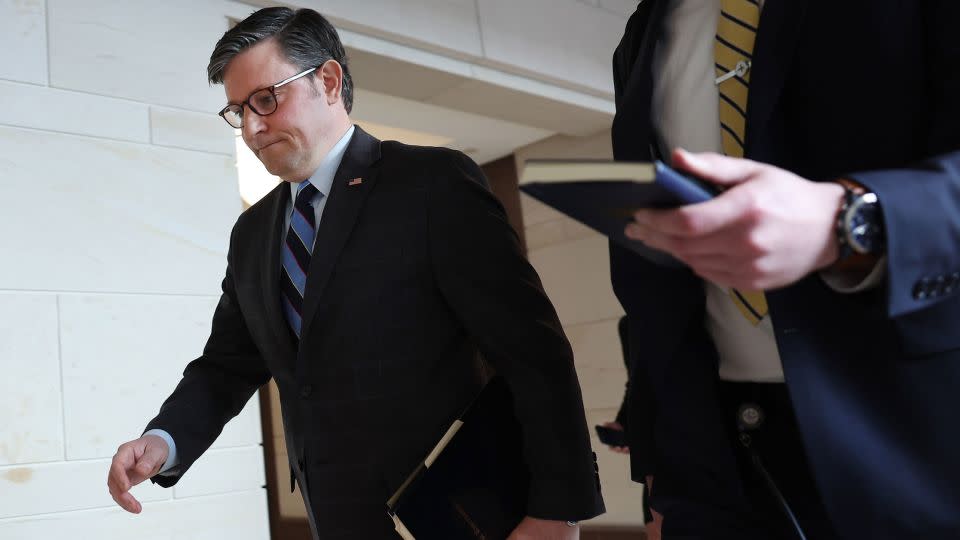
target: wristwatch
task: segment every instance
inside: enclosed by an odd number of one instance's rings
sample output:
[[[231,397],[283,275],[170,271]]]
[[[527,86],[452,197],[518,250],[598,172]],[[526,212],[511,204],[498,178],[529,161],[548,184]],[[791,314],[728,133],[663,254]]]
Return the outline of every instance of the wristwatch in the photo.
[[[839,249],[839,258],[836,265],[845,266],[857,266],[859,261],[874,261],[884,253],[886,245],[882,213],[879,200],[876,194],[869,191],[861,185],[846,179],[836,181],[844,188],[843,202],[837,215],[836,232]]]

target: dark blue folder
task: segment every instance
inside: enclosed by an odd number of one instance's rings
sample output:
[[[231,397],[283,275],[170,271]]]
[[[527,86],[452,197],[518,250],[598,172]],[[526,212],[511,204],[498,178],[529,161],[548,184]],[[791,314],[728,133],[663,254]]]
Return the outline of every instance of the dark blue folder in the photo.
[[[654,164],[654,179],[645,181],[593,179],[553,181],[535,181],[520,185],[521,191],[583,224],[603,234],[618,243],[656,263],[669,266],[683,266],[680,262],[666,253],[649,247],[624,235],[624,228],[630,222],[634,211],[643,208],[672,208],[688,204],[704,202],[714,197],[718,190],[706,182],[678,172],[658,160]]]
[[[502,376],[494,376],[479,395],[459,417],[431,454],[417,466],[387,503],[388,514],[392,517],[401,538],[419,540],[438,540],[497,539],[506,538],[526,515],[529,486],[529,470],[523,454],[521,427],[514,413],[512,395]]]

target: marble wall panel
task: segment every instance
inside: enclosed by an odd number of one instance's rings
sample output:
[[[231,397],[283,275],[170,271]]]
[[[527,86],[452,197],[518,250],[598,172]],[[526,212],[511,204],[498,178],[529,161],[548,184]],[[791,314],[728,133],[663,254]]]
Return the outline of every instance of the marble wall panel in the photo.
[[[612,55],[623,33],[625,21],[622,16],[580,2],[549,0],[478,0],[479,15],[482,32],[485,58],[493,63],[519,67],[529,66],[543,76],[588,89],[600,95],[613,95],[611,67]]]
[[[174,495],[177,499],[207,495],[212,495],[249,490],[263,487],[266,483],[265,476],[265,467],[263,447],[257,445],[248,447],[221,449],[211,449],[198,459],[188,472],[173,488]]]
[[[614,318],[622,316],[622,308],[613,293],[609,273],[609,250],[607,238],[597,235],[580,240],[556,244],[529,252],[528,257],[540,276],[546,292],[556,308],[561,321],[565,326]]]
[[[585,407],[589,409],[602,408],[619,408],[623,399],[627,375],[617,329],[618,318],[567,326],[564,329],[573,349],[576,367],[582,390]]]
[[[0,379],[0,465],[56,461],[64,458],[63,414],[62,408],[58,332],[57,297],[51,294],[28,294],[0,292],[0,367],[4,375]],[[0,509],[4,506],[0,499]]]
[[[57,132],[85,135],[138,142],[149,142],[147,106],[123,100],[20,83],[0,81],[0,125],[17,126]]]
[[[73,540],[99,540],[119,538],[135,538],[139,540],[202,540],[219,539],[242,540],[269,540],[266,492],[260,489],[224,495],[147,503],[140,515],[130,514],[119,508],[101,509],[13,518],[0,521],[0,538],[7,540],[32,540],[54,538],[69,538]]]
[[[42,85],[47,84],[48,77],[47,62],[47,38],[44,0],[0,0],[0,65],[0,79],[19,81]]]
[[[130,99],[146,103],[170,106],[202,112],[216,111],[223,107],[223,89],[207,85],[206,67],[215,44],[229,26],[228,11],[220,1],[171,0],[160,2],[145,0],[129,0],[122,2],[107,0],[48,0],[50,86]]]
[[[10,289],[37,290],[218,295],[225,267],[229,233],[241,209],[233,157],[145,145],[0,126],[0,176],[3,180],[3,195],[0,199],[0,230],[15,231],[0,238],[0,250],[11,255],[0,268],[0,282]]]
[[[21,516],[27,516],[96,508],[113,508],[115,504],[108,491],[106,482],[111,462],[108,458],[72,462],[50,463],[21,466],[0,467],[0,519]],[[131,493],[142,503],[146,503],[171,499],[172,492],[146,481],[132,488]],[[7,538],[3,533],[4,525],[0,520],[0,537]],[[52,535],[37,538],[57,538]]]
[[[149,113],[151,141],[156,145],[228,155],[233,156],[236,152],[236,131],[226,124],[217,113],[219,110],[200,113],[157,107],[150,107]]]
[[[217,299],[212,297],[123,295],[66,295],[61,297],[62,352],[68,459],[87,459],[112,456],[118,444],[139,437],[146,423],[156,415],[162,402],[176,386],[187,363],[200,355],[210,330],[210,321]],[[261,437],[258,414],[258,401],[252,398],[246,409],[221,436],[220,446],[257,445]]]

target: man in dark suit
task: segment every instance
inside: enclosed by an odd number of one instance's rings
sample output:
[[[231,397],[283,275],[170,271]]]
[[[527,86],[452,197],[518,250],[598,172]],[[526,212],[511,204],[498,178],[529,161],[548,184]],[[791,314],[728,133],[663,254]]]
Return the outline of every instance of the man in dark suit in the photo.
[[[342,46],[333,27],[315,11],[269,8],[257,12],[226,33],[214,50],[208,70],[211,83],[224,83],[229,105],[221,112],[271,173],[286,181],[241,215],[232,233],[222,294],[203,355],[187,366],[183,378],[141,438],[121,446],[110,469],[109,486],[117,503],[137,513],[142,506],[128,493],[130,486],[149,477],[165,487],[177,482],[257,389],[273,377],[279,387],[290,466],[305,497],[314,537],[372,539],[396,537],[385,503],[482,387],[492,368],[507,381],[522,428],[522,448],[531,476],[527,516],[510,538],[577,538],[577,522],[604,511],[570,347],[533,268],[526,262],[502,207],[486,188],[483,174],[474,162],[459,152],[379,141],[351,124],[352,86]]]
[[[652,483],[651,505],[662,517],[662,538],[791,538],[830,539],[943,539],[960,537],[960,437],[954,428],[960,401],[960,43],[956,36],[960,3],[950,0],[924,2],[779,0],[645,0],[630,19],[613,61],[617,108],[613,129],[614,154],[619,161],[662,159],[724,188],[714,200],[677,209],[638,212],[626,231],[630,237],[674,255],[686,268],[659,267],[620,247],[611,245],[612,282],[628,316],[632,359],[630,443],[634,479]]]

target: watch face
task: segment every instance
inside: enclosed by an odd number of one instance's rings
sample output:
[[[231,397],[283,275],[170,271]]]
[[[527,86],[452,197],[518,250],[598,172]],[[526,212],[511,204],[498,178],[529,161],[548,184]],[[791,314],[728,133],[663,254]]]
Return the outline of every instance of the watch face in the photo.
[[[867,193],[855,200],[848,210],[845,221],[847,235],[850,246],[854,251],[864,254],[872,254],[881,252],[883,247],[882,215],[876,196],[871,193]]]

